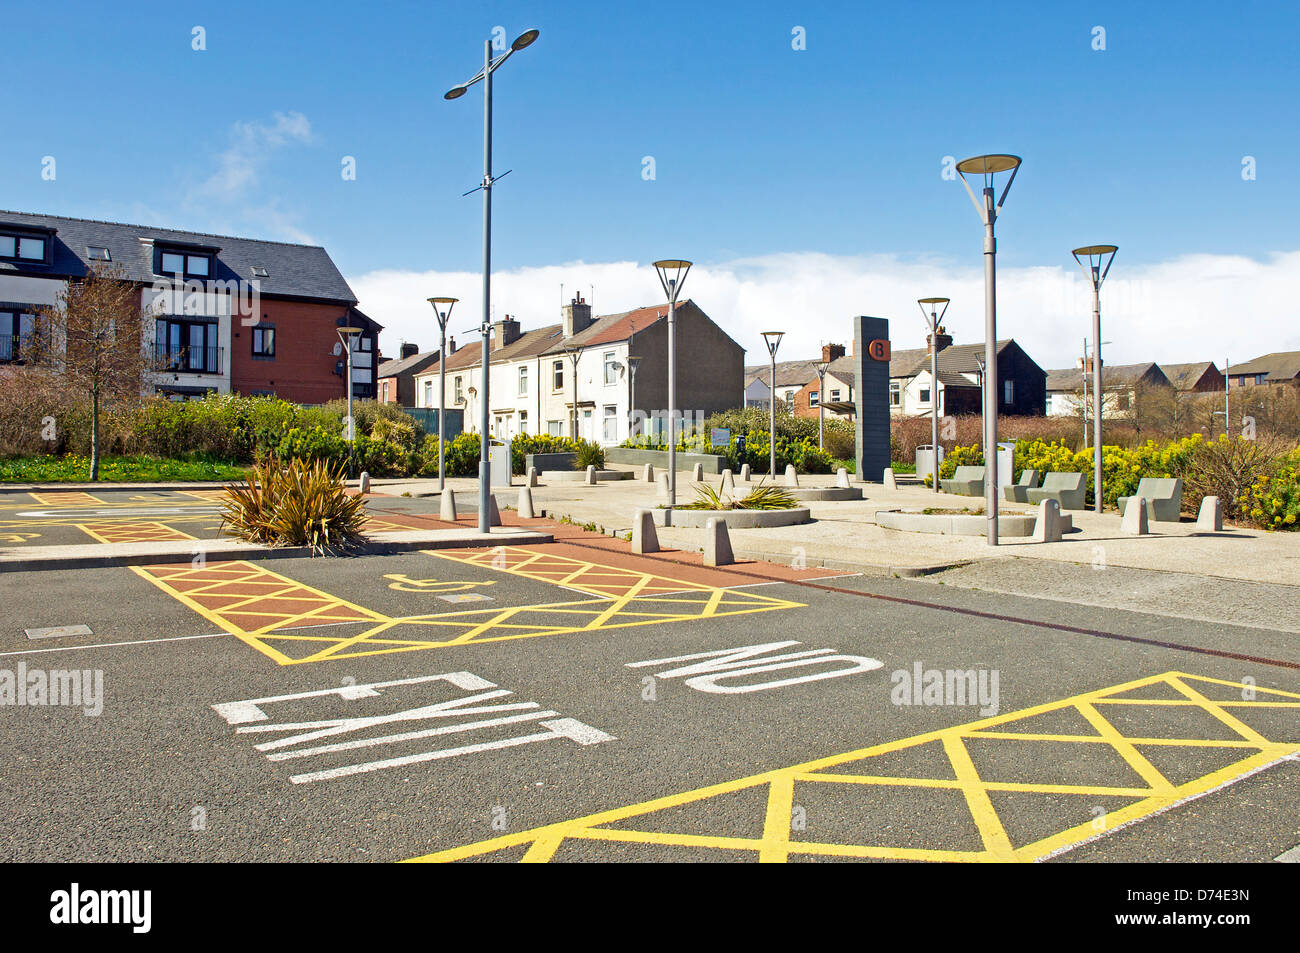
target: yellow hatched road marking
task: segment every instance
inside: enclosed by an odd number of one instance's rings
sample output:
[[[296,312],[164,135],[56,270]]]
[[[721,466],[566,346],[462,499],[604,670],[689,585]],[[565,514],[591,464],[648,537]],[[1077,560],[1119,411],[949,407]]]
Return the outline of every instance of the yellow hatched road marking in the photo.
[[[428,555],[494,569],[525,577],[552,583],[568,578],[569,586],[593,597],[529,605],[464,610],[396,617],[355,604],[246,561],[212,563],[200,568],[181,566],[134,567],[136,572],[207,619],[278,662],[287,665],[465,645],[679,622],[799,607],[803,604],[760,594],[686,582],[636,570],[617,568],[521,548],[450,555],[445,551],[426,551]],[[294,634],[284,630],[324,623],[355,623],[365,627],[331,636]],[[644,594],[685,591],[689,598],[667,599]],[[312,649],[307,655],[290,655],[289,648]]]
[[[73,524],[97,541],[103,543],[170,541],[189,541],[197,538],[161,522],[153,521],[97,521]]]
[[[966,862],[1037,861],[1162,811],[1289,758],[1300,756],[1300,723],[1287,740],[1270,740],[1226,712],[1300,705],[1300,694],[1178,672],[1166,672],[1024,709],[759,774],[412,858],[418,862],[445,862],[483,856],[527,844],[526,859],[551,860],[566,840],[745,851],[760,861],[780,861],[795,855]],[[985,845],[982,851],[905,847],[879,843],[789,840],[796,785],[814,783],[959,791]],[[967,741],[991,738],[1031,745],[1043,740],[1107,744],[1147,782],[1146,786],[1093,784],[1083,785],[995,780],[976,769]],[[1113,697],[1160,684],[1185,694],[1183,705],[1212,715],[1240,736],[1230,740],[1127,737],[1098,711],[1108,703],[1140,705],[1147,699]],[[1045,837],[1014,846],[988,792],[1128,797],[1132,802],[1106,815],[1100,833],[1092,819]],[[766,787],[762,838],[715,834],[685,834],[659,829],[637,830],[607,825],[642,817],[653,828],[655,813],[672,809],[677,817],[682,807],[744,790]],[[1135,749],[1138,744],[1187,745],[1253,753],[1183,784],[1172,784]],[[836,770],[847,766],[869,768],[871,758],[916,749],[937,742],[943,747],[952,774],[943,778]],[[1027,734],[990,730],[1051,712],[1073,710],[1089,720],[1098,736]],[[1198,691],[1192,683],[1224,686],[1291,701],[1215,700]],[[723,817],[735,817],[737,808],[730,805]]]
[[[43,506],[71,506],[102,505],[106,502],[95,495],[82,491],[55,491],[45,493],[29,492],[30,496],[39,504]]]

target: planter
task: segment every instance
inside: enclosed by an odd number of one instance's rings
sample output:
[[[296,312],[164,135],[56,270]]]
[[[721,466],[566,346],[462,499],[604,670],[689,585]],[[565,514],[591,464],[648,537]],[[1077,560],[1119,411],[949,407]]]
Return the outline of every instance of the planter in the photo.
[[[796,499],[803,501],[859,501],[865,498],[861,487],[837,487],[803,488],[804,489],[782,487],[783,490]]]
[[[883,528],[914,532],[951,535],[981,536],[986,534],[987,520],[984,514],[928,514],[915,510],[882,510],[875,513],[877,525]],[[999,535],[1009,537],[1027,537],[1032,535],[1037,518],[1036,514],[999,515],[998,520]]]
[[[652,465],[658,470],[666,469],[668,462],[668,451],[661,451],[631,448],[611,447],[605,449],[605,460],[607,464],[617,464],[641,467],[648,463]],[[705,474],[719,475],[727,466],[726,458],[718,455],[692,453],[681,451],[676,454],[676,465],[679,471],[690,471],[696,463],[700,463]]]
[[[546,482],[583,482],[586,478],[586,470],[547,470],[539,473],[539,479]],[[595,470],[595,477],[597,481],[612,481],[632,479],[634,475],[631,471],[601,470]]]
[[[671,523],[672,527],[703,528],[711,518],[721,519],[729,529],[744,529],[781,527],[811,522],[810,510],[805,507],[783,510],[690,510],[679,508],[672,509]],[[656,508],[651,511],[656,525],[665,525],[666,508]]]

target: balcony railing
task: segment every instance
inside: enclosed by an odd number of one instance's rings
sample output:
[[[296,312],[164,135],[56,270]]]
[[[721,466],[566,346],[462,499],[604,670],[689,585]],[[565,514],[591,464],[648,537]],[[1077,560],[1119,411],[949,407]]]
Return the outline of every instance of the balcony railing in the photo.
[[[0,362],[11,362],[13,359],[13,335],[0,335]]]
[[[185,373],[210,374],[222,374],[223,347],[187,347],[175,348],[164,345],[156,345],[155,352],[156,363],[160,370]]]

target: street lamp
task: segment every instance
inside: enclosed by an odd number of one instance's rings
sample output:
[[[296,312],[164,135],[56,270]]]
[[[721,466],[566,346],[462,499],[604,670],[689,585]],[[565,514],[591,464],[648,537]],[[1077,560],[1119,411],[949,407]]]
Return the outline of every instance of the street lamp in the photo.
[[[356,336],[362,333],[363,328],[352,326],[343,326],[336,329],[337,335],[346,355],[346,389],[347,411],[345,420],[347,437],[349,445],[349,471],[352,467],[355,431],[355,424],[353,414],[353,353],[352,342]]]
[[[1093,292],[1093,311],[1092,320],[1093,342],[1093,393],[1094,415],[1093,429],[1094,443],[1094,511],[1101,514],[1103,506],[1102,463],[1102,414],[1103,402],[1100,311],[1100,291],[1118,248],[1114,245],[1092,245],[1073,249],[1072,254],[1089,282]]]
[[[629,438],[633,437],[633,428],[636,412],[635,389],[636,374],[642,357],[629,355],[627,361],[629,380]]]
[[[776,364],[775,357],[781,341],[784,335],[785,331],[765,331],[761,332],[770,356],[770,392],[769,396],[770,416],[770,455],[769,474],[775,481],[775,461],[776,457],[775,448],[776,426],[775,428],[776,372]]]
[[[493,58],[491,40],[484,40],[484,64],[482,69],[466,82],[447,91],[443,98],[453,100],[464,96],[469,87],[482,80],[484,84],[484,173],[479,189],[483,191],[483,278],[481,337],[482,341],[482,396],[481,400],[478,528],[481,533],[490,533],[489,496],[490,492],[489,441],[489,376],[491,320],[490,313],[491,249],[491,194],[494,181],[492,170],[492,75],[513,53],[529,46],[538,38],[539,30],[531,29],[517,37],[506,52]]]
[[[957,164],[956,169],[985,227],[983,250],[985,262],[985,328],[983,413],[984,417],[985,499],[987,518],[987,545],[998,546],[997,422],[998,380],[996,358],[995,223],[1022,161],[1020,157],[1002,154],[991,154],[965,159]],[[982,182],[982,199],[977,199],[966,176],[980,175]],[[1009,172],[1000,196],[995,200],[995,181],[997,174]]]
[[[676,492],[676,429],[675,425],[676,403],[676,302],[692,262],[685,260],[665,260],[653,262],[668,300],[667,335],[668,357],[667,377],[668,421],[668,508],[665,514],[665,525],[670,525],[672,508],[675,504]]]
[[[578,436],[578,383],[577,370],[582,351],[580,346],[565,344],[564,349],[568,355],[572,364],[573,390],[573,403],[571,419],[571,438],[576,440]]]
[[[818,403],[819,450],[823,449],[824,437],[824,413],[825,391],[825,380],[829,365],[829,363],[824,361],[815,365],[819,380]]]
[[[445,433],[445,369],[447,357],[446,350],[446,326],[454,305],[460,299],[448,297],[432,297],[427,300],[433,306],[440,330],[439,373],[439,408],[438,424],[439,446],[438,457],[439,491],[445,490],[444,455]]]
[[[918,304],[929,327],[929,338],[931,362],[932,390],[931,397],[932,415],[932,439],[931,448],[934,491],[940,493],[938,447],[938,401],[939,385],[937,369],[937,337],[940,327],[939,323],[942,319],[950,303],[950,299],[939,297],[918,299]],[[942,309],[938,310],[938,305],[942,305]],[[927,315],[927,304],[930,308]]]

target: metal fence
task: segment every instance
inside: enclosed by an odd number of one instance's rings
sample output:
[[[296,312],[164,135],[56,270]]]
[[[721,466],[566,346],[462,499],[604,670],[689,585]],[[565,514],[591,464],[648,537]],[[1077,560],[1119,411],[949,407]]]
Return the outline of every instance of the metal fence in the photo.
[[[402,407],[403,412],[413,417],[424,429],[427,434],[437,434],[439,413],[438,408],[424,408]],[[446,439],[451,440],[464,431],[464,411],[460,409],[453,409],[449,408],[444,411],[447,431]]]

